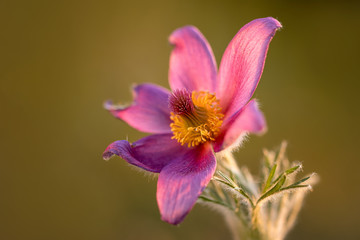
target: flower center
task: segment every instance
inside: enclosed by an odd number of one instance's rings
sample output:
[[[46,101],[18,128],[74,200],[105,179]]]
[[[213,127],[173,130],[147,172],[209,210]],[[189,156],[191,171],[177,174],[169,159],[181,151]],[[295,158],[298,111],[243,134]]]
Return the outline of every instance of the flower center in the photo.
[[[189,148],[208,141],[214,141],[216,136],[219,134],[221,124],[224,115],[221,113],[221,109],[215,95],[207,92],[202,91],[198,92],[194,91],[191,93],[186,90],[175,90],[169,98],[169,106],[172,112],[170,117],[173,122],[170,125],[172,131],[174,135],[171,139],[175,139],[182,145],[187,144]]]

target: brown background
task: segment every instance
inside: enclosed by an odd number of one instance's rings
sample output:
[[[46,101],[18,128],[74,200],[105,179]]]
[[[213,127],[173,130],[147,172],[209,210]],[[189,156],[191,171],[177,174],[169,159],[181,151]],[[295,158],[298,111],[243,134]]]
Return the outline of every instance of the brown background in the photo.
[[[108,162],[102,161],[101,154],[107,145],[113,141],[128,138],[132,142],[144,135],[112,117],[102,107],[103,100],[109,99],[131,103],[130,87],[132,83],[152,82],[168,87],[167,76],[170,47],[166,39],[173,30],[187,24],[196,25],[208,39],[219,63],[224,49],[240,27],[255,18],[273,16],[283,23],[284,27],[275,37],[271,44],[263,76],[255,95],[260,101],[268,122],[269,132],[262,137],[252,136],[238,153],[239,163],[248,165],[253,172],[257,173],[263,147],[274,148],[284,139],[289,140],[289,158],[303,162],[306,174],[315,170],[322,180],[308,197],[296,227],[287,239],[359,239],[359,180],[359,61],[360,23],[359,18],[360,4],[348,1],[213,1],[171,0],[158,1],[13,1],[1,0],[0,5],[0,201],[0,239],[171,239],[229,239],[230,235],[220,215],[198,204],[179,228],[160,222],[155,196],[156,180],[130,167],[118,158]]]

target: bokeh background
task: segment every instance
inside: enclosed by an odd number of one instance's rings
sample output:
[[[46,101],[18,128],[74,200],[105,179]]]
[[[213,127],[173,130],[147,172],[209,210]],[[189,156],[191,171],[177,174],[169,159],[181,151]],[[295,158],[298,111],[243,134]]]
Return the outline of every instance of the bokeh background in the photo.
[[[212,45],[218,64],[228,43],[241,26],[256,18],[273,16],[283,23],[284,28],[277,33],[271,44],[262,79],[254,96],[259,99],[268,122],[269,131],[262,137],[252,136],[237,153],[240,164],[248,165],[253,173],[258,172],[262,149],[277,147],[283,139],[289,140],[289,159],[304,162],[304,173],[317,172],[322,180],[308,196],[295,228],[287,239],[360,239],[359,146],[359,82],[360,5],[358,1],[212,1],[208,0],[96,1],[16,1],[0,0],[0,9],[0,238],[5,240],[30,239],[119,239],[123,240],[140,239],[230,239],[230,234],[220,215],[198,204],[178,228],[160,221],[155,196],[157,180],[129,167],[120,157],[105,163],[100,156],[106,146],[113,141],[127,138],[132,141],[144,136],[113,117],[102,108],[103,100],[112,99],[117,102],[130,103],[132,98],[130,88],[133,83],[151,82],[168,87],[167,77],[170,48],[166,38],[174,29],[189,24],[197,26]]]

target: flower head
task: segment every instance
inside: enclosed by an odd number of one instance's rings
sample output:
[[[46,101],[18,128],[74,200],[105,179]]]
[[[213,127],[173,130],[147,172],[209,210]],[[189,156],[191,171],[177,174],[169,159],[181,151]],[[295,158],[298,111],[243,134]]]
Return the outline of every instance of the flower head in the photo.
[[[174,46],[170,59],[169,81],[172,92],[153,84],[142,84],[134,87],[134,103],[126,108],[115,106],[109,102],[104,106],[116,117],[121,119],[140,131],[152,134],[131,144],[123,139],[108,145],[102,157],[107,160],[114,155],[118,155],[129,163],[151,172],[159,173],[157,188],[157,199],[162,219],[172,224],[179,224],[191,209],[199,196],[210,180],[216,168],[216,161],[214,153],[238,144],[244,133],[262,133],[266,128],[266,123],[263,115],[259,109],[255,100],[250,100],[255,90],[261,76],[269,44],[276,31],[282,25],[276,20],[270,17],[254,20],[240,29],[228,46],[222,58],[218,72],[213,54],[209,44],[199,30],[192,26],[188,26],[175,30],[169,39]]]

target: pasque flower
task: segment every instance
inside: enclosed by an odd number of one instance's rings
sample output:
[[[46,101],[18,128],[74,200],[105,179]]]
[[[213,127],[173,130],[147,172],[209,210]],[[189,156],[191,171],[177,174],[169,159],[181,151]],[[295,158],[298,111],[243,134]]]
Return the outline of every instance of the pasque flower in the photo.
[[[153,84],[141,84],[134,87],[134,101],[132,105],[125,107],[113,105],[110,101],[104,106],[115,116],[140,131],[152,134],[133,143],[123,140],[117,141],[109,145],[103,154],[103,158],[107,160],[114,155],[118,155],[131,164],[151,172],[160,173],[157,185],[157,200],[162,220],[172,224],[179,224],[192,208],[198,197],[211,179],[216,167],[216,159],[214,153],[237,145],[245,133],[262,133],[266,128],[266,123],[263,115],[259,109],[255,100],[250,100],[256,88],[262,73],[269,44],[276,31],[282,26],[276,19],[270,17],[254,20],[239,30],[226,49],[221,61],[218,72],[216,63],[210,46],[207,41],[197,28],[190,26],[179,28],[171,34],[169,41],[174,47],[170,58],[169,81],[172,92]]]

